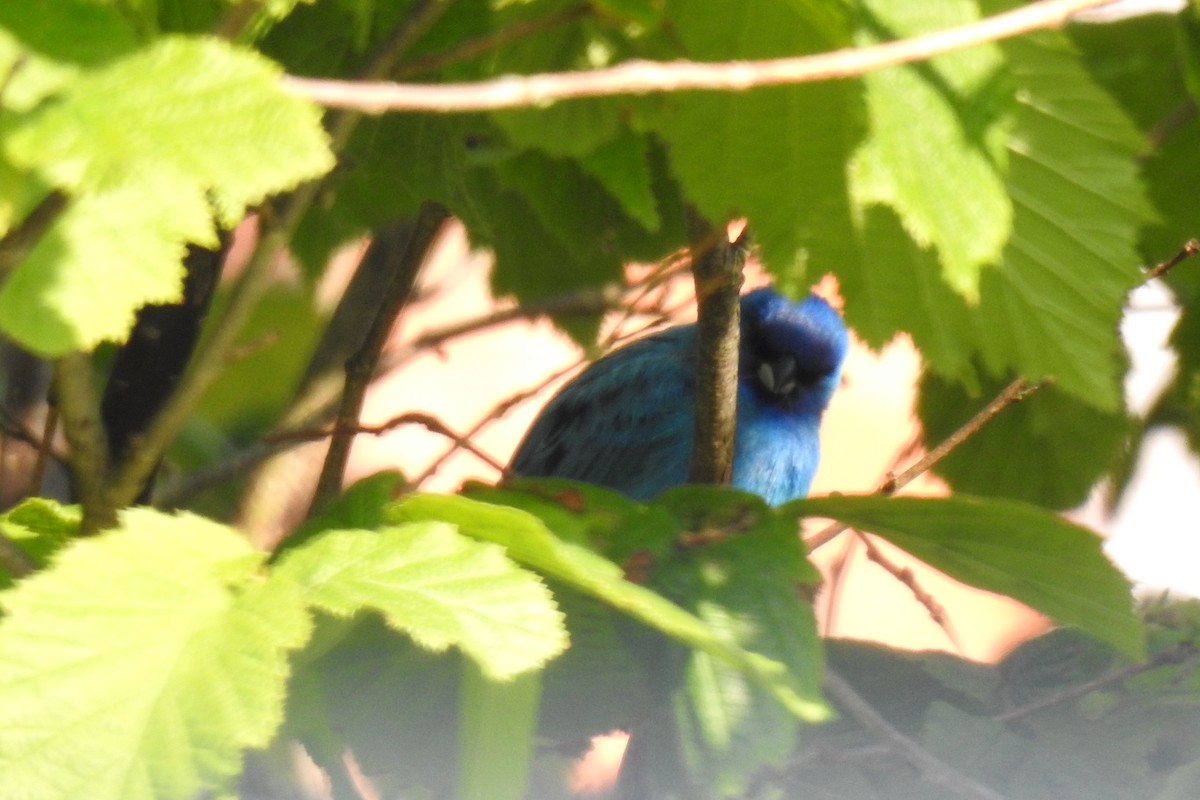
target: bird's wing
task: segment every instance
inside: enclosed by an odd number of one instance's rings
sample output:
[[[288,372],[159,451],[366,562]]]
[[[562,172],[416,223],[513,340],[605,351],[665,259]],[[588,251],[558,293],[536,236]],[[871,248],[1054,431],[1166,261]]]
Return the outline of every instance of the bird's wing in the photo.
[[[562,477],[590,482],[616,489],[636,499],[648,499],[666,488],[686,482],[691,452],[694,392],[694,326],[679,326],[627,346],[594,363],[549,402],[530,429],[511,462],[510,471],[517,475]]]

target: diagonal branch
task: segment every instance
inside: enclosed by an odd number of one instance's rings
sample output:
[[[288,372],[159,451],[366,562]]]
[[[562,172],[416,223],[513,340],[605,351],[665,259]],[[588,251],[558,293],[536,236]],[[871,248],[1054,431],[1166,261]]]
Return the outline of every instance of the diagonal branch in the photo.
[[[961,797],[976,800],[1004,800],[1002,795],[943,761],[925,748],[917,741],[907,736],[887,720],[843,678],[831,669],[826,669],[824,688],[837,705],[864,728],[913,766],[928,783],[948,788]]]
[[[692,90],[743,91],[754,87],[793,84],[859,76],[886,67],[920,61],[945,53],[1013,37],[1036,30],[1063,26],[1078,12],[1107,4],[1110,0],[1043,0],[970,24],[865,48],[848,48],[827,53],[786,58],[725,63],[631,61],[596,70],[503,77],[475,83],[410,84],[385,82],[367,83],[284,76],[284,88],[325,106],[376,114],[392,111],[421,111],[446,113],[540,106],[565,99]]]
[[[335,496],[340,489],[366,393],[396,318],[407,304],[415,284],[417,273],[438,233],[442,230],[450,214],[442,205],[427,201],[422,207],[418,218],[411,231],[402,226],[409,238],[401,250],[396,243],[377,238],[375,245],[398,249],[391,277],[381,302],[359,349],[346,361],[346,381],[329,450],[310,507],[310,513]]]

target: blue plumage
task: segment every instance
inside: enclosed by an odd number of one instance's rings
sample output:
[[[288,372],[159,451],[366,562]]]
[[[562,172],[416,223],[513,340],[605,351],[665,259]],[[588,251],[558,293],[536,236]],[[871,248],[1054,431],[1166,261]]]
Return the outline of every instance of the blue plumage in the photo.
[[[515,475],[564,477],[603,485],[640,500],[649,499],[666,489],[686,482],[690,466],[694,417],[695,325],[673,327],[629,345],[597,361],[567,385],[545,407],[518,448],[509,469]],[[733,486],[760,495],[774,506],[807,494],[819,457],[818,429],[822,414],[836,386],[847,347],[847,332],[837,312],[815,294],[795,303],[768,289],[758,289],[741,298],[741,339]]]

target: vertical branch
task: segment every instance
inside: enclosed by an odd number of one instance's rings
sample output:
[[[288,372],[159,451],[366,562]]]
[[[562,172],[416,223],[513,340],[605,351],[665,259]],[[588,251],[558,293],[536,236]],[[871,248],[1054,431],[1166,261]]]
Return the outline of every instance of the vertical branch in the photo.
[[[346,378],[329,449],[310,506],[310,512],[337,495],[341,485],[350,450],[357,428],[366,392],[395,320],[408,301],[419,269],[433,241],[449,217],[448,211],[436,202],[425,202],[402,250],[399,242],[382,235],[372,244],[372,249],[383,248],[385,255],[398,255],[382,300],[359,348],[346,362]],[[406,233],[409,226],[405,225],[399,228]]]
[[[93,380],[92,362],[88,354],[80,352],[67,355],[56,360],[54,366],[54,389],[65,435],[71,449],[70,464],[75,490],[83,509],[81,533],[94,533],[115,523],[115,506],[108,501],[105,486],[109,461],[109,455]]]
[[[690,480],[695,483],[728,484],[732,478],[733,450],[736,422],[736,399],[739,346],[739,294],[742,282],[741,261],[723,230],[716,229],[693,209],[688,209],[689,244],[698,307],[694,443]]]

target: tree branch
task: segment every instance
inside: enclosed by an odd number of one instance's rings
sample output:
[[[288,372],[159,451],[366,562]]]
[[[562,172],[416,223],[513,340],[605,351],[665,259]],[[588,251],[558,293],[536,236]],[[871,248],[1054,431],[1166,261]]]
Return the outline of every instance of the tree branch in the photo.
[[[1180,643],[1156,654],[1144,662],[1128,666],[1099,676],[1093,679],[1018,707],[993,715],[992,719],[1006,723],[1012,722],[1039,711],[1081,698],[1094,691],[1123,682],[1133,677],[1169,664],[1180,664],[1197,657],[1197,652],[1192,644]]]
[[[109,502],[105,491],[109,462],[108,450],[95,389],[91,357],[84,353],[72,353],[56,360],[54,364],[54,391],[66,438],[71,448],[69,461],[76,493],[82,506],[83,516],[80,531],[84,534],[94,533],[116,523],[116,506]]]
[[[371,246],[389,249],[396,260],[384,296],[358,350],[346,363],[346,380],[329,449],[310,506],[310,514],[339,492],[367,390],[395,320],[410,298],[419,268],[424,262],[432,244],[449,217],[449,212],[439,204],[427,201],[422,207],[417,220],[410,232],[407,225],[401,226],[408,238],[401,251],[400,243],[379,235]]]
[[[915,740],[907,736],[889,722],[844,679],[831,669],[826,669],[824,688],[831,698],[852,718],[915,768],[927,782],[955,791],[959,796],[973,800],[1004,800],[1002,795],[939,759]]]
[[[23,260],[46,232],[59,218],[66,209],[69,201],[67,195],[56,189],[50,191],[25,217],[20,223],[10,229],[0,240],[0,280]]]
[[[698,314],[696,333],[695,394],[695,413],[691,470],[689,480],[694,483],[728,484],[732,479],[734,442],[736,429],[736,401],[739,353],[740,289],[743,281],[741,257],[730,244],[724,231],[716,229],[692,209],[688,209],[689,237]]]
[[[669,92],[686,90],[743,91],[754,87],[802,83],[858,76],[885,67],[925,60],[937,55],[1008,38],[1041,29],[1061,27],[1077,12],[1107,4],[1111,0],[1043,0],[970,24],[915,37],[863,48],[849,48],[822,54],[776,59],[723,63],[630,61],[611,67],[596,70],[503,77],[482,82],[429,84],[365,83],[286,76],[282,79],[285,89],[327,107],[353,109],[365,113],[378,114],[390,111],[419,111],[448,113],[538,106],[573,98]]]

